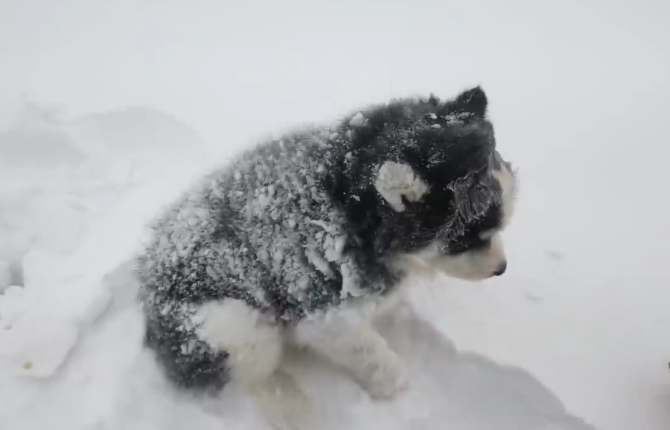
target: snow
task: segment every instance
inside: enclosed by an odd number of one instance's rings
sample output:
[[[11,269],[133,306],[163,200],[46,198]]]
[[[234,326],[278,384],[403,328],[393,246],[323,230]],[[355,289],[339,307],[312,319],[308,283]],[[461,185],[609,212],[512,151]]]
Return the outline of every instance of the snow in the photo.
[[[443,279],[417,283],[412,296],[413,309],[382,325],[384,334],[409,364],[412,384],[405,394],[390,404],[372,402],[349,380],[308,358],[296,357],[291,368],[311,395],[325,428],[583,430],[669,429],[670,425],[670,334],[668,271],[670,206],[664,202],[669,133],[666,124],[670,69],[666,24],[669,4],[626,1],[547,4],[520,0],[449,3],[424,1],[408,5],[286,3],[279,7],[264,0],[235,5],[113,2],[102,8],[82,0],[63,3],[7,0],[0,7],[0,50],[6,54],[0,86],[0,349],[0,428],[9,430],[66,429],[267,429],[248,399],[232,389],[221,399],[196,399],[170,389],[141,345],[140,315],[134,304],[134,283],[125,262],[140,243],[146,222],[210,163],[221,161],[259,135],[313,120],[330,120],[357,106],[430,90],[447,97],[470,85],[481,84],[489,96],[500,152],[519,169],[520,191],[516,216],[505,236],[510,266],[505,276],[477,285]]]

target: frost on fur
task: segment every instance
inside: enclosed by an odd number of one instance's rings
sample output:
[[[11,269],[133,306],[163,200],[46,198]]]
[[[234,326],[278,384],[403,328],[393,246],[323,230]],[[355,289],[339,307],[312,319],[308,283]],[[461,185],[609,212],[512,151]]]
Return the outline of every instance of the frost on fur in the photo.
[[[291,330],[305,321],[350,307],[352,301],[385,298],[408,273],[408,265],[398,264],[405,256],[420,256],[434,249],[427,263],[450,268],[443,260],[477,251],[480,258],[462,258],[458,273],[474,273],[479,280],[497,271],[488,255],[489,237],[503,225],[502,185],[493,173],[502,169],[491,125],[485,116],[487,101],[484,92],[478,87],[447,101],[403,99],[356,111],[334,127],[309,129],[266,142],[243,153],[227,165],[212,172],[165,210],[153,225],[154,235],[137,261],[146,323],[146,344],[151,347],[171,378],[181,386],[219,389],[237,372],[264,375],[272,368],[280,350],[275,330]],[[267,352],[257,362],[246,353],[259,348]],[[199,320],[205,309],[210,317]]]

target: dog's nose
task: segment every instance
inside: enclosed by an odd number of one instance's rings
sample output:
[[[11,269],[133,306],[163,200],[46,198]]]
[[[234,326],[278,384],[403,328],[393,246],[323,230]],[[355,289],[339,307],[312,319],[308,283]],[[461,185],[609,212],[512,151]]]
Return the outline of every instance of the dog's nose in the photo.
[[[496,272],[494,272],[494,276],[500,276],[504,274],[507,268],[507,263],[506,261],[501,264]]]

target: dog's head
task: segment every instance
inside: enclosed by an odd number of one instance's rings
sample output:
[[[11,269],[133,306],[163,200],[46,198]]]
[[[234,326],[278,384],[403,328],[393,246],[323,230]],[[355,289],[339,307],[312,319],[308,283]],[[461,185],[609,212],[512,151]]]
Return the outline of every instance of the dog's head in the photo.
[[[369,181],[378,201],[379,227],[377,231],[378,250],[383,248],[395,264],[401,264],[406,268],[432,268],[461,279],[480,280],[504,273],[507,265],[501,234],[513,214],[516,189],[515,177],[510,164],[502,159],[496,150],[493,126],[486,117],[487,99],[482,89],[478,87],[461,93],[456,99],[443,102],[434,97],[427,100],[401,100],[353,117],[349,123],[368,135],[367,154],[371,163]]]

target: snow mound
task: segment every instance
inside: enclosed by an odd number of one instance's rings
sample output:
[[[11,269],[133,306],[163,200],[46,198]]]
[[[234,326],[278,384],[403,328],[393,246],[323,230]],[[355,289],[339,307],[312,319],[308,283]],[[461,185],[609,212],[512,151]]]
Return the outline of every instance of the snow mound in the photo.
[[[109,235],[107,228],[124,224],[124,220],[114,217],[120,207],[137,220],[156,210],[150,203],[130,199],[133,210],[121,203],[151,177],[170,191],[175,179],[189,170],[189,161],[198,159],[198,153],[184,143],[198,141],[198,136],[169,116],[131,110],[121,114],[122,122],[129,122],[134,127],[145,123],[145,128],[136,129],[132,145],[139,145],[143,138],[150,148],[166,136],[173,136],[166,143],[177,151],[169,154],[179,159],[183,168],[171,181],[159,182],[157,174],[166,172],[165,157],[157,160],[141,159],[132,146],[117,148],[119,152],[97,147],[93,143],[80,140],[67,123],[29,104],[15,122],[4,126],[0,133],[0,266],[0,377],[30,377],[42,379],[56,375],[66,362],[82,337],[107,307],[112,296],[100,282],[100,271],[119,261],[114,252],[127,256],[138,236],[137,230],[128,229],[128,234]],[[109,131],[118,126],[118,116],[94,115],[85,124],[93,139],[97,133],[115,136]],[[154,191],[150,200],[167,193]],[[113,239],[124,238],[120,245]],[[168,168],[175,165],[173,158]]]
[[[28,376],[40,378],[50,377],[59,369],[79,339],[81,331],[87,329],[103,312],[109,303],[112,295],[106,290],[81,279],[67,279],[67,286],[53,282],[49,285],[34,285],[29,281],[24,289],[12,285],[0,298],[0,374],[18,376]]]
[[[68,129],[77,141],[96,145],[121,154],[135,154],[159,158],[168,153],[180,152],[184,154],[202,151],[203,145],[200,135],[192,128],[170,114],[153,109],[143,108],[127,108],[125,109],[87,115],[69,124]]]
[[[56,166],[62,166],[71,167],[80,164],[86,157],[86,153],[80,150],[65,131],[53,128],[16,127],[5,131],[0,131],[0,160],[8,164],[25,166],[29,165],[52,169]]]
[[[168,114],[148,109],[129,109],[87,116],[75,122],[61,120],[49,110],[27,103],[14,122],[4,125],[0,137],[0,233],[0,292],[18,279],[7,268],[17,268],[21,272],[28,254],[32,251],[53,253],[70,254],[76,251],[93,223],[98,219],[106,217],[127,194],[148,181],[180,167],[172,176],[182,176],[194,165],[205,162],[200,136],[189,127]]]
[[[76,343],[79,335],[78,327],[71,322],[45,313],[38,313],[34,311],[11,324],[5,325],[0,337],[3,346],[0,350],[0,365],[3,372],[7,372],[12,375],[24,375],[40,378],[51,377],[65,360],[68,354]]]

